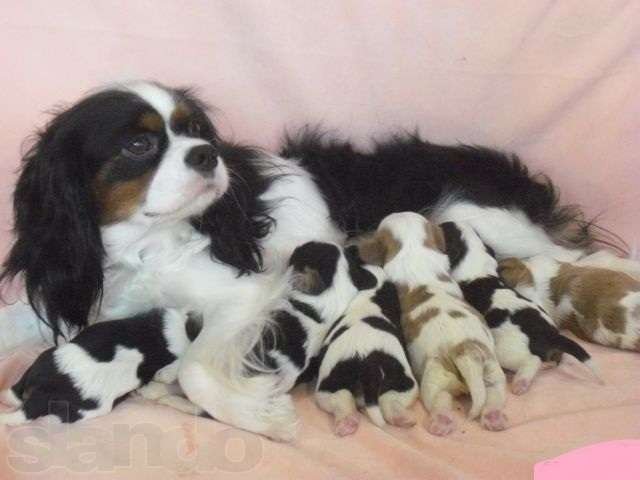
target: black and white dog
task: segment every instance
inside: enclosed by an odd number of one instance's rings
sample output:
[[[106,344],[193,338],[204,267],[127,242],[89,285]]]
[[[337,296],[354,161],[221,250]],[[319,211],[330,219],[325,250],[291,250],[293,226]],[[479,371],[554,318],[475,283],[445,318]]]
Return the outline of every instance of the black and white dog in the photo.
[[[410,366],[400,324],[401,311],[396,286],[386,279],[382,268],[375,266],[367,266],[368,271],[374,274],[377,282],[355,296],[342,316],[333,323],[325,339],[318,358],[319,368],[315,397],[320,408],[332,415],[334,420],[334,432],[340,436],[353,434],[360,424],[355,403],[361,404],[374,424],[382,428],[386,423],[402,427],[409,427],[415,425],[415,419],[409,408],[418,397],[418,388]]]
[[[545,361],[559,363],[565,355],[570,355],[590,368],[597,377],[597,370],[591,357],[579,344],[560,334],[552,319],[541,306],[521,295],[504,283],[498,274],[498,262],[473,229],[464,222],[446,222],[440,225],[444,235],[447,252],[451,263],[452,277],[459,283],[466,301],[483,314],[494,338],[497,357],[502,367],[515,372],[511,388],[514,394],[522,394],[529,390],[534,378]]]
[[[17,408],[11,412],[0,414],[0,424],[15,425],[51,415],[65,424],[104,415],[133,391],[155,379],[163,383],[171,383],[177,380],[179,359],[201,328],[200,319],[195,315],[175,310],[155,310],[129,318],[96,323],[83,330],[70,342],[56,348],[52,347],[41,354],[13,387],[2,392],[2,401]]]
[[[348,144],[325,140],[310,130],[286,141],[280,157],[222,141],[207,115],[203,103],[188,91],[143,81],[112,86],[93,93],[53,117],[24,157],[14,196],[15,241],[5,262],[1,280],[8,281],[17,276],[24,282],[29,305],[19,303],[0,312],[0,348],[6,349],[38,335],[46,324],[56,336],[101,320],[131,316],[156,308],[182,308],[203,313],[203,329],[182,360],[178,379],[188,398],[214,417],[241,428],[274,436],[290,429],[271,413],[272,385],[257,383],[247,375],[245,361],[288,288],[282,274],[294,246],[313,240],[342,243],[347,236],[373,229],[383,217],[398,210],[428,211],[435,220],[443,212],[456,219],[469,219],[482,237],[500,256],[528,257],[544,251],[558,257],[575,258],[591,245],[594,236],[575,210],[559,205],[552,185],[534,180],[518,159],[486,148],[436,146],[413,136],[395,137],[364,153]]]

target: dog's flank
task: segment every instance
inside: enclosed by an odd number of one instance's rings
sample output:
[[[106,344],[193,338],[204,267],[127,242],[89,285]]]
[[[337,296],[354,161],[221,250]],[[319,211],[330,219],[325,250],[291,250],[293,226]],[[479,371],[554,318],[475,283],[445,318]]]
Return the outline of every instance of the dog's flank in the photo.
[[[590,356],[580,345],[559,333],[548,314],[536,303],[524,297],[505,284],[498,276],[498,262],[484,244],[472,227],[464,223],[445,222],[441,225],[447,247],[447,252],[455,265],[452,271],[453,278],[459,283],[465,299],[484,316],[495,340],[497,357],[502,367],[515,372],[511,390],[517,394],[523,394],[529,389],[535,376],[544,362],[559,363],[565,354],[570,355],[589,367],[595,374],[595,367]]]

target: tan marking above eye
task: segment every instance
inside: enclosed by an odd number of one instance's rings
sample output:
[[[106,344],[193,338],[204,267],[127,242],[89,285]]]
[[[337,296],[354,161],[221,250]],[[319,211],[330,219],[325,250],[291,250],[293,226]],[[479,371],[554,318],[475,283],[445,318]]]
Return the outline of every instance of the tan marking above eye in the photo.
[[[185,124],[189,119],[192,113],[190,109],[183,103],[176,104],[176,106],[171,115],[170,120],[170,124],[173,129],[178,126]]]
[[[154,112],[145,112],[140,118],[139,123],[138,121],[139,126],[147,130],[155,132],[159,132],[163,131],[164,127],[164,121],[160,115]]]

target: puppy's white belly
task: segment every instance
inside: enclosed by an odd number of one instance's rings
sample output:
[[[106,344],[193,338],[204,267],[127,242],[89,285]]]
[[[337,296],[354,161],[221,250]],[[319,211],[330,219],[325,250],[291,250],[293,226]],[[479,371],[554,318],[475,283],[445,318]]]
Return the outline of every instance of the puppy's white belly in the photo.
[[[526,360],[530,357],[529,340],[519,327],[508,321],[491,330],[495,341],[496,353],[499,362],[502,367],[514,371],[518,370]]]

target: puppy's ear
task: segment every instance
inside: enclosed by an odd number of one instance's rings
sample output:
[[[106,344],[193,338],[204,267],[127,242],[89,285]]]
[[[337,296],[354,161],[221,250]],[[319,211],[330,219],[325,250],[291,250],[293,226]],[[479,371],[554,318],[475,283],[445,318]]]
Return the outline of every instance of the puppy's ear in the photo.
[[[372,235],[361,239],[357,245],[359,256],[365,264],[369,264],[383,266],[385,262],[386,253],[386,246],[379,231]]]
[[[446,252],[446,243],[444,233],[442,228],[438,225],[434,223],[430,222],[425,226],[426,234],[425,245],[429,248],[438,250],[444,253]]]
[[[349,273],[352,281],[358,290],[364,290],[376,287],[377,283],[377,279],[375,275],[363,267],[363,261],[359,254],[358,249],[356,245],[351,245],[343,249],[349,266]]]
[[[532,273],[524,263],[519,259],[513,258],[502,259],[498,264],[498,273],[501,278],[508,287],[513,288],[522,285],[533,285],[534,281]]]
[[[292,288],[300,292],[310,295],[319,295],[328,287],[323,280],[322,276],[318,270],[307,266],[302,271],[294,270],[294,273],[291,279]]]

